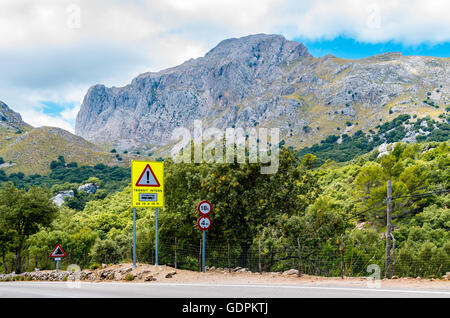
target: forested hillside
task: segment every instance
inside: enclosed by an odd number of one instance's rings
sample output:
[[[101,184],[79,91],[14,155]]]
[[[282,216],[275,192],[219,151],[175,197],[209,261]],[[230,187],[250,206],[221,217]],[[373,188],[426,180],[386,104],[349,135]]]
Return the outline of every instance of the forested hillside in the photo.
[[[394,275],[439,277],[450,269],[450,231],[449,194],[450,170],[449,141],[408,144],[398,142],[389,153],[379,158],[377,149],[343,164],[328,160],[324,165],[318,166],[316,156],[309,154],[299,158],[296,152],[285,147],[280,151],[280,169],[275,175],[261,175],[259,164],[175,164],[170,160],[165,161],[166,207],[160,210],[160,263],[173,265],[174,241],[177,237],[178,267],[194,269],[198,268],[198,244],[201,234],[196,225],[197,214],[196,205],[200,200],[209,200],[215,206],[212,215],[213,225],[208,232],[208,265],[226,267],[229,258],[233,264],[254,269],[254,254],[261,239],[264,271],[276,271],[292,267],[297,258],[297,245],[301,243],[304,272],[322,275],[338,275],[343,270],[346,275],[367,275],[366,269],[369,264],[376,264],[383,268],[385,248],[384,238],[386,202],[386,181],[391,178],[393,191],[393,221],[397,263]],[[69,256],[63,261],[67,264],[75,263],[83,267],[96,267],[103,263],[114,263],[131,259],[132,238],[132,210],[130,204],[130,186],[100,197],[91,197],[79,211],[64,204],[49,226],[42,226],[35,232],[23,238],[23,269],[50,268],[54,266],[48,255],[54,245],[60,242]],[[154,243],[154,209],[142,208],[137,211],[138,262],[152,262]],[[7,233],[8,227],[2,226],[0,251],[9,272],[16,261],[15,249],[20,233]],[[0,217],[7,223],[6,214],[21,205],[20,197],[27,195],[22,189],[14,200],[8,194],[12,186],[5,183],[0,194]],[[53,171],[53,176],[69,174],[71,168],[59,167]],[[66,179],[69,182],[82,182],[86,177],[77,180]],[[109,176],[119,171],[108,170]],[[228,242],[232,251],[226,251]],[[110,182],[103,177],[103,184]],[[48,199],[53,194],[47,191]],[[29,192],[36,188],[29,187]]]
[[[340,135],[330,135],[319,143],[312,146],[301,149],[298,153],[299,157],[311,152],[317,156],[319,164],[323,164],[326,160],[330,159],[339,162],[345,162],[351,160],[356,156],[364,154],[385,143],[389,144],[401,141],[413,142],[434,141],[447,141],[450,137],[450,113],[446,113],[441,115],[439,120],[435,120],[429,117],[420,118],[416,114],[412,117],[407,114],[400,115],[391,121],[379,125],[373,130],[371,129],[366,133],[360,130],[351,135],[344,133]],[[348,121],[347,126],[353,126],[353,123]]]

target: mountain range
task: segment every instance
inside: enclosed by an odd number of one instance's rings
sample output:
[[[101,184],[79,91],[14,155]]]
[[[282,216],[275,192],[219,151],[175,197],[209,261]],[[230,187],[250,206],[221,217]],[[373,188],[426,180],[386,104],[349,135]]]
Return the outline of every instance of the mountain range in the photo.
[[[287,40],[281,35],[256,34],[244,37],[224,40],[203,57],[189,60],[178,66],[157,72],[143,73],[132,80],[130,84],[123,87],[106,87],[100,84],[90,87],[85,96],[76,120],[76,134],[96,143],[112,143],[123,149],[147,146],[155,148],[171,144],[171,132],[178,127],[192,128],[194,120],[203,119],[203,127],[215,127],[222,129],[229,127],[279,127],[281,132],[280,138],[288,145],[298,148],[312,145],[332,134],[341,133],[351,134],[359,130],[367,131],[384,121],[390,120],[402,113],[417,114],[437,118],[449,104],[450,82],[450,58],[415,56],[404,56],[399,53],[387,53],[359,60],[344,59],[330,55],[322,57],[313,57],[302,43]]]
[[[69,162],[75,161],[81,164],[127,165],[131,159],[148,159],[168,155],[170,148],[176,141],[171,140],[172,131],[178,127],[192,128],[194,120],[203,120],[203,128],[253,127],[280,128],[282,143],[297,149],[305,149],[322,141],[337,143],[350,140],[346,137],[354,135],[359,140],[359,130],[367,134],[368,141],[377,138],[414,142],[417,135],[422,139],[436,129],[440,129],[438,141],[448,135],[448,120],[450,84],[450,58],[415,56],[404,56],[399,53],[387,53],[358,60],[343,59],[333,56],[313,57],[302,43],[286,40],[283,36],[259,34],[224,40],[203,57],[189,60],[178,66],[160,71],[140,74],[124,87],[106,87],[100,84],[89,87],[76,119],[75,135],[62,129],[51,127],[34,128],[23,121],[21,116],[0,101],[0,156],[4,162],[1,166],[6,172],[49,173],[49,163],[61,155]],[[421,118],[428,116],[437,121],[424,131],[420,130],[423,122],[412,125],[402,122],[401,132],[390,131],[395,127],[387,124],[402,113]],[[385,123],[382,134],[374,133]],[[393,133],[400,138],[384,137]]]

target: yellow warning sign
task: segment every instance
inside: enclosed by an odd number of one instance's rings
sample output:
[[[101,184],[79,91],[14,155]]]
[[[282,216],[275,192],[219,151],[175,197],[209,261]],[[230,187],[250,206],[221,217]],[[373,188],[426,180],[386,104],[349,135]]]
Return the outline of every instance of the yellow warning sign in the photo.
[[[164,162],[136,161],[132,160],[131,163],[132,201],[132,207],[163,207],[164,203]]]

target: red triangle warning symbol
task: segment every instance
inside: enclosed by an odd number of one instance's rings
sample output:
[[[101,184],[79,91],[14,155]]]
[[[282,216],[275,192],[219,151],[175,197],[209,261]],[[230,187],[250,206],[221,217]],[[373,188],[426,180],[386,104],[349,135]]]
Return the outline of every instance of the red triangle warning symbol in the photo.
[[[137,181],[135,185],[138,186],[158,187],[160,187],[160,184],[149,164],[147,164],[141,175]]]
[[[64,251],[60,245],[61,244],[57,244],[51,253],[50,252],[50,257],[65,257],[66,255]]]

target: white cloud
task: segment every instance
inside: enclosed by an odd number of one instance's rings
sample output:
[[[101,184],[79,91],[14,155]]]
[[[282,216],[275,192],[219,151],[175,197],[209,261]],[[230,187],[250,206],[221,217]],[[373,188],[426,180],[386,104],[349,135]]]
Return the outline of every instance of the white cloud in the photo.
[[[450,2],[443,0],[430,0],[426,1],[416,0],[375,0],[369,1],[347,0],[319,0],[297,16],[296,30],[297,35],[310,39],[333,38],[339,35],[345,35],[360,41],[373,43],[377,42],[392,41],[398,42],[408,45],[415,45],[421,43],[436,43],[450,40],[450,21],[448,17],[450,13]]]
[[[202,44],[221,41],[225,35],[268,32],[285,27],[292,31],[292,36],[303,36],[308,38],[333,37],[340,34],[346,34],[363,41],[377,41],[394,40],[408,44],[412,43],[450,40],[450,3],[446,0],[371,0],[367,1],[355,0],[306,0],[302,1],[288,0],[188,0],[136,0],[127,2],[116,0],[40,0],[39,2],[30,0],[2,0],[0,7],[0,48],[25,47],[45,45],[69,45],[100,40],[125,45],[132,45],[131,50],[142,47],[149,47],[154,40],[162,40],[169,34],[182,34],[187,39]],[[73,27],[73,10],[67,9],[79,6],[80,28]],[[219,31],[210,38],[201,38],[208,30]],[[373,21],[378,20],[380,27],[374,27]]]
[[[257,33],[283,33],[287,38],[328,39],[343,35],[365,42],[394,41],[409,45],[450,41],[450,2],[446,0],[315,0],[245,0],[134,0],[130,1],[112,0],[39,0],[1,0],[0,8],[0,98],[36,125],[52,124],[64,127],[73,122],[75,109],[69,108],[62,112],[57,119],[42,114],[41,101],[49,100],[66,104],[80,104],[88,86],[99,83],[111,86],[124,86],[140,73],[159,70],[179,64],[188,59],[201,56],[223,39]]]
[[[74,134],[74,129],[68,121],[61,118],[60,117],[50,116],[32,109],[30,110],[26,110],[21,112],[22,117],[24,121],[31,125],[35,127],[46,126],[58,127],[66,130]]]
[[[60,114],[62,119],[70,123],[73,123],[76,118],[78,112],[80,108],[80,107],[79,103],[72,108],[67,108],[63,111]]]

